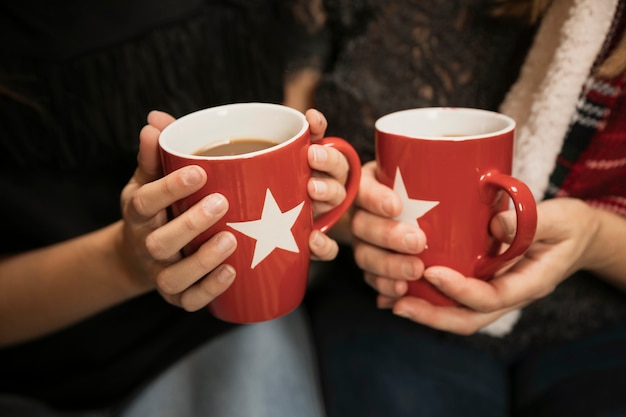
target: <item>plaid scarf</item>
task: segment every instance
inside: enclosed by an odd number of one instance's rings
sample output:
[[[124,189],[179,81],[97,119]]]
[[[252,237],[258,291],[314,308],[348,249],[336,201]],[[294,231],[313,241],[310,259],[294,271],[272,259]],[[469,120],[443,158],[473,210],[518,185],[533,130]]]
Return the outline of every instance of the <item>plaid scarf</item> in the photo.
[[[592,75],[588,78],[582,91],[573,116],[547,190],[546,197],[572,197],[581,199],[593,206],[600,207],[626,216],[626,75],[622,74],[610,80],[600,80]],[[626,1],[619,2],[613,25],[595,65],[604,61],[624,34],[626,26]]]

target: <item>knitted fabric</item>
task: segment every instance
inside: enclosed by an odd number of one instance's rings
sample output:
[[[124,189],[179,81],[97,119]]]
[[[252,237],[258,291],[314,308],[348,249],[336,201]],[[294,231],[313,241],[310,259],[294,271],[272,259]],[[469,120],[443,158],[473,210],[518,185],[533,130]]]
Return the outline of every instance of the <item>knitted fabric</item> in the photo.
[[[592,205],[626,216],[626,116],[626,100],[625,77],[622,76],[612,82],[603,82],[596,80],[589,80],[589,89],[581,101],[578,109],[576,121],[573,125],[557,161],[557,167],[551,178],[548,196],[580,198]]]
[[[626,215],[626,74],[621,74],[610,80],[600,80],[592,73],[585,85],[562,150],[557,160],[557,165],[550,179],[550,185],[547,191],[546,197],[571,197],[583,199],[591,205]],[[615,20],[603,52],[595,64],[600,64],[616,46],[617,40],[625,36],[626,19],[622,18],[626,9],[626,2],[621,1],[617,9]]]

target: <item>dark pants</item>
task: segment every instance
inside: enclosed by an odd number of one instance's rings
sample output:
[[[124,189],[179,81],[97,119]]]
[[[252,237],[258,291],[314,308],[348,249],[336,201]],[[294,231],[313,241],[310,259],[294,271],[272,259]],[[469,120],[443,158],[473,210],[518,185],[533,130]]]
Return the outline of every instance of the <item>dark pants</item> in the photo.
[[[500,343],[486,336],[459,337],[440,332],[394,316],[388,311],[375,308],[375,293],[362,281],[362,274],[346,254],[326,270],[318,271],[322,278],[314,284],[307,296],[307,304],[311,317],[328,417],[440,417],[491,417],[626,416],[626,323],[615,323],[568,343],[550,343],[504,352],[483,347]]]

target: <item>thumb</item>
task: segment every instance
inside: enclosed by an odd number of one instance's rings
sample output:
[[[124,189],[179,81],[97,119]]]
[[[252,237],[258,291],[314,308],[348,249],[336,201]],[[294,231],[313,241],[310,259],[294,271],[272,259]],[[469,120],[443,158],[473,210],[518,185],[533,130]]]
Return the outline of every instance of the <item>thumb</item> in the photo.
[[[160,156],[158,142],[161,131],[175,120],[172,116],[164,112],[158,111],[151,111],[148,115],[148,124],[144,126],[140,132],[139,138],[140,140],[139,144],[138,167],[135,173],[138,178],[136,179],[141,183],[147,183],[159,178],[162,174]]]
[[[490,223],[490,230],[492,234],[496,239],[505,243],[511,243],[516,233],[517,221],[516,215],[514,210],[507,210],[509,211],[504,211],[497,214],[493,217]]]
[[[161,176],[161,170],[160,155],[158,147],[158,139],[160,131],[153,126],[147,125],[142,128],[140,134],[139,153],[137,158],[138,166],[135,172],[136,179],[143,184],[153,181]]]

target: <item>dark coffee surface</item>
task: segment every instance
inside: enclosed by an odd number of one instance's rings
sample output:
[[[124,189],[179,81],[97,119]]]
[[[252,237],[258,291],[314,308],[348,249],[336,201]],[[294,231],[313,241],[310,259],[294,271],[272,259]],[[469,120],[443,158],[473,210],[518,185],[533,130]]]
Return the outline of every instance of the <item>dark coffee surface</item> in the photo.
[[[203,156],[226,156],[239,155],[263,150],[279,144],[276,142],[265,139],[258,139],[246,138],[244,139],[234,139],[224,143],[220,143],[216,145],[210,145],[195,152],[194,155]]]

